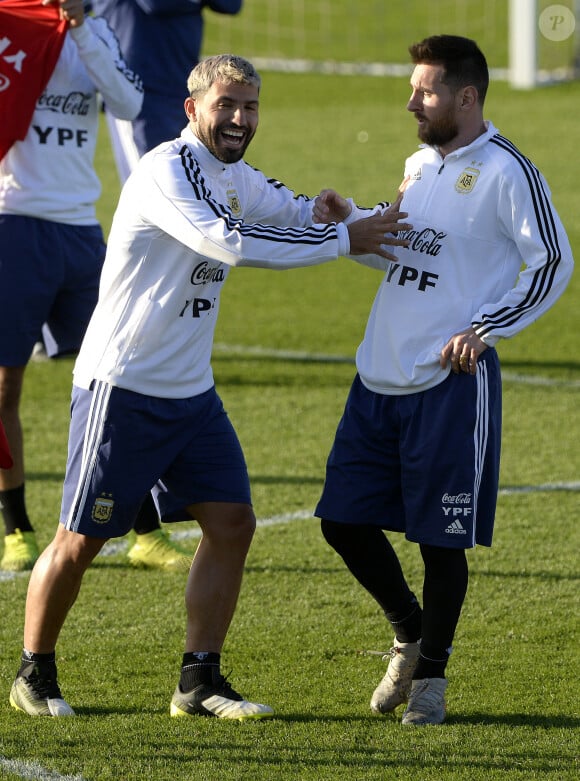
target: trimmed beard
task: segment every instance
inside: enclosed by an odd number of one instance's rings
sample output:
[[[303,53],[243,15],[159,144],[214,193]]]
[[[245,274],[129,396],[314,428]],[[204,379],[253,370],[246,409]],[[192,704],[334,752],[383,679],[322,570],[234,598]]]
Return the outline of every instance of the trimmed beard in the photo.
[[[449,113],[435,120],[427,120],[427,124],[423,127],[419,127],[418,132],[419,139],[424,143],[430,146],[444,146],[450,143],[458,134],[458,126],[450,111]]]
[[[248,135],[246,142],[243,146],[238,149],[233,149],[221,147],[216,143],[220,128],[218,128],[212,132],[198,123],[195,133],[199,139],[215,158],[226,164],[231,164],[237,162],[242,159],[254,134]]]

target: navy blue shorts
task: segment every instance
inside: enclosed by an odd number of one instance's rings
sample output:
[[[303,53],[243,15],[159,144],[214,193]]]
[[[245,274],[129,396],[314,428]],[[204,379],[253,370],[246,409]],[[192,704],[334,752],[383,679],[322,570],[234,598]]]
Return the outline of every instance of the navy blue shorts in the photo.
[[[151,489],[163,521],[168,522],[193,520],[185,508],[199,502],[251,503],[249,480],[244,455],[233,427],[214,388],[189,399],[169,399],[146,396],[97,381],[91,391],[73,387],[68,459],[64,484],[60,521],[66,528],[88,536],[106,538],[122,536],[130,530],[145,496]]]
[[[376,525],[386,530],[401,532],[411,541],[447,548],[470,548],[477,544],[491,546],[498,489],[501,436],[501,378],[497,351],[488,348],[478,359],[476,376],[450,373],[444,382],[425,392],[398,396],[377,394],[365,388],[358,376],[354,380],[327,464],[326,482],[314,515],[335,522]]]
[[[0,366],[23,366],[28,362],[34,345],[43,335],[48,355],[53,357],[77,352],[97,301],[100,276],[106,249],[100,225],[74,226],[20,215],[0,215]]]

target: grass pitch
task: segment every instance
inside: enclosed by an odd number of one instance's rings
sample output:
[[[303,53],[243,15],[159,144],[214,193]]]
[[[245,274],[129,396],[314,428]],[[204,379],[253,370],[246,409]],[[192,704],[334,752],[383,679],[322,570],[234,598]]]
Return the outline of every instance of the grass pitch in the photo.
[[[402,728],[397,718],[372,715],[368,700],[386,665],[372,651],[388,650],[392,638],[378,609],[325,544],[311,514],[322,486],[325,461],[353,374],[352,360],[379,280],[378,273],[343,260],[317,268],[281,273],[234,269],[224,290],[214,365],[217,385],[246,450],[259,526],[250,554],[240,602],[223,654],[224,668],[244,695],[272,704],[277,715],[272,721],[250,724],[169,718],[169,703],[178,675],[184,635],[183,575],[131,570],[122,550],[95,560],[57,648],[62,690],[79,715],[76,719],[32,719],[10,709],[7,695],[19,662],[27,575],[0,579],[1,611],[0,779],[56,781],[222,781],[421,779],[425,781],[564,781],[578,778],[578,526],[580,461],[578,411],[580,364],[577,355],[579,285],[577,275],[556,307],[538,323],[500,349],[504,371],[504,447],[495,546],[470,552],[470,585],[449,668],[448,721],[441,728]],[[367,205],[391,196],[400,181],[404,158],[416,148],[414,123],[404,110],[409,88],[405,81],[264,74],[262,122],[248,160],[298,191],[313,193],[330,184]],[[577,255],[580,247],[576,122],[580,83],[529,93],[514,94],[504,85],[491,86],[487,115],[544,171]],[[31,364],[26,376],[24,407],[29,507],[41,544],[49,543],[56,525],[65,460],[72,362]],[[104,127],[97,162],[105,190],[99,208],[104,227],[108,228],[119,190]],[[414,589],[421,591],[421,568],[416,546],[393,537]],[[194,551],[196,525],[179,525],[190,535],[182,543]]]

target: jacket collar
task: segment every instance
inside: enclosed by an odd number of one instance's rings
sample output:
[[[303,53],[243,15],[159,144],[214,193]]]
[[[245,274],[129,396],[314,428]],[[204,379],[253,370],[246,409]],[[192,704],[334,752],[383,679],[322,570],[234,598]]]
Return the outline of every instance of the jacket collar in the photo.
[[[466,154],[471,154],[476,150],[487,144],[490,139],[491,138],[498,133],[498,131],[491,121],[485,120],[486,131],[473,140],[470,144],[459,148],[450,153],[445,156],[445,161],[459,158]],[[432,149],[434,153],[441,156],[437,147],[421,144],[420,147],[424,149]]]
[[[188,125],[183,130],[180,137],[192,148],[195,155],[204,168],[214,175],[217,175],[229,169],[233,164],[227,164],[217,159],[207,148],[200,139],[196,136]]]

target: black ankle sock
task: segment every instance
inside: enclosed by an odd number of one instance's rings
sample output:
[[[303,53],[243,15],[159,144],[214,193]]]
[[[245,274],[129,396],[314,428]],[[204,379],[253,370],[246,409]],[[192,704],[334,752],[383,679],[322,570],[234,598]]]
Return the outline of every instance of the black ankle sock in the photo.
[[[190,691],[197,686],[201,684],[211,684],[219,674],[220,666],[220,654],[212,652],[188,652],[183,654],[181,673],[179,685],[182,691]]]
[[[148,493],[140,508],[139,512],[133,526],[134,531],[139,535],[149,533],[160,528],[160,522],[156,506],[150,493]]]
[[[21,663],[18,675],[28,677],[31,673],[35,672],[43,674],[56,672],[55,652],[47,653],[34,653],[23,649],[21,659]]]
[[[445,671],[450,655],[451,649],[430,649],[421,643],[418,661],[413,676],[413,680],[418,680],[426,678],[445,678]]]
[[[0,509],[3,516],[5,527],[5,532],[7,535],[12,534],[18,529],[21,531],[34,531],[26,511],[25,500],[25,488],[24,483],[16,488],[0,491]]]
[[[402,643],[416,642],[421,638],[422,620],[422,611],[414,595],[409,612],[402,617],[400,613],[395,614],[390,612],[385,613],[394,630],[396,639]]]

